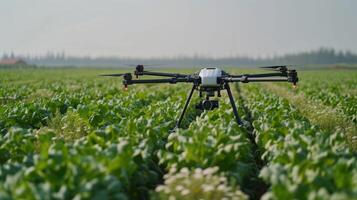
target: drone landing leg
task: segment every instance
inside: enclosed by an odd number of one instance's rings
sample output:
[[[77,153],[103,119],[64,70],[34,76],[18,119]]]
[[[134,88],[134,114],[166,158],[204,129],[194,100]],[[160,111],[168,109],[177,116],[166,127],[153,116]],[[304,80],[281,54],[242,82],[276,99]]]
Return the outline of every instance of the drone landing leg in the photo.
[[[232,93],[230,89],[230,87],[228,83],[226,83],[225,86],[225,88],[227,91],[230,101],[233,111],[235,117],[238,124],[239,125],[243,125],[243,124],[238,114],[237,108],[234,101]]]
[[[176,128],[179,128],[180,124],[181,124],[183,117],[189,104],[192,97],[193,93],[196,88],[196,87],[194,84],[190,92],[185,104],[181,114],[180,115],[178,122],[177,120]]]

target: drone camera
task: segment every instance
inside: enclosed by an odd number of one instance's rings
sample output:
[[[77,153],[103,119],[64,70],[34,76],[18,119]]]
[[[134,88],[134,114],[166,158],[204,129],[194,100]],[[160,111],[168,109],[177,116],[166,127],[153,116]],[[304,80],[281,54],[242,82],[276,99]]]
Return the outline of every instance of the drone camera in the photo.
[[[219,107],[219,104],[218,100],[203,100],[196,105],[196,109],[203,110],[212,110]]]

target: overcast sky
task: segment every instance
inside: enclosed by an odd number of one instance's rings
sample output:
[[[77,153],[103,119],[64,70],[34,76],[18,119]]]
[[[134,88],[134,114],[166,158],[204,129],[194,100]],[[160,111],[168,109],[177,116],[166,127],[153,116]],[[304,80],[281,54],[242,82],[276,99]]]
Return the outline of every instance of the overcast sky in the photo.
[[[0,0],[0,53],[13,51],[22,54],[44,54],[48,51],[65,51],[67,55],[114,56],[126,56],[139,57],[189,55],[195,54],[218,57],[235,55],[262,56],[309,50],[322,46],[357,52],[357,0],[351,0],[235,0],[86,0]]]

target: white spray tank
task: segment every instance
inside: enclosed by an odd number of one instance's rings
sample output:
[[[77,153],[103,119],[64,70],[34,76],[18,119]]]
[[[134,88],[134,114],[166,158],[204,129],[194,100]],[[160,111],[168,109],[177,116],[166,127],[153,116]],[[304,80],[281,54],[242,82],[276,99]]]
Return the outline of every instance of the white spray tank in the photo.
[[[206,87],[211,87],[220,86],[220,85],[217,80],[222,76],[222,70],[218,68],[204,68],[200,70],[199,75],[201,79],[201,86]]]

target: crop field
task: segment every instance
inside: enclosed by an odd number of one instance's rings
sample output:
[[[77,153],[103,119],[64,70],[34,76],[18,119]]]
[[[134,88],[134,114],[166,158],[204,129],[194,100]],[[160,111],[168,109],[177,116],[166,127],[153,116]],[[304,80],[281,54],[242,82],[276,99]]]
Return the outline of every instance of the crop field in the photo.
[[[118,70],[84,69],[20,69],[16,70],[0,70],[0,199],[171,199],[284,199],[357,199],[357,70],[327,70],[298,72],[300,81],[296,90],[288,83],[274,83],[264,84],[252,83],[231,85],[238,110],[246,124],[242,128],[236,124],[227,95],[223,91],[219,108],[212,111],[198,112],[193,107],[199,98],[196,93],[183,120],[183,127],[174,132],[172,131],[190,90],[191,84],[161,85],[133,85],[124,91],[120,78],[103,78],[96,75]],[[239,69],[232,69],[228,71],[239,73]]]

